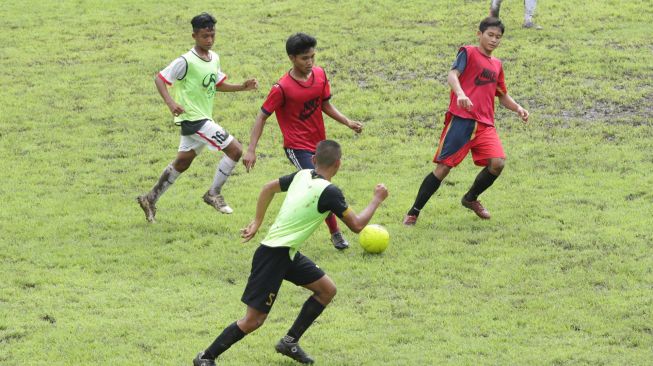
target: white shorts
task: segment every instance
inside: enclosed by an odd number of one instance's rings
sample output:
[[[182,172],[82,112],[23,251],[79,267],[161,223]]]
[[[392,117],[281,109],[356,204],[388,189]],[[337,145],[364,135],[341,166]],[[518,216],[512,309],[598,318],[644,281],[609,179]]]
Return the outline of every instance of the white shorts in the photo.
[[[219,125],[209,119],[202,127],[200,130],[191,135],[181,136],[178,151],[183,152],[194,150],[196,154],[200,154],[204,147],[208,146],[209,150],[222,150],[228,146],[235,138],[227,132]]]

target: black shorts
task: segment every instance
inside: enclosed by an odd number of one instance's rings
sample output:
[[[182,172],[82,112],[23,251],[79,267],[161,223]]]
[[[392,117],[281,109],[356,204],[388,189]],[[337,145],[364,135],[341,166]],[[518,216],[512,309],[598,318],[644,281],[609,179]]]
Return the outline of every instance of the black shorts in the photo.
[[[307,150],[301,150],[288,148],[284,148],[285,153],[288,159],[298,170],[307,169],[314,169],[315,167],[312,161],[312,157],[316,154],[315,153]]]
[[[290,259],[288,247],[268,247],[264,245],[260,245],[253,255],[251,272],[241,300],[246,304],[264,313],[269,313],[276,298],[282,282],[286,280],[298,286],[306,285],[316,281],[326,274],[314,262],[307,257],[297,252],[293,260]]]

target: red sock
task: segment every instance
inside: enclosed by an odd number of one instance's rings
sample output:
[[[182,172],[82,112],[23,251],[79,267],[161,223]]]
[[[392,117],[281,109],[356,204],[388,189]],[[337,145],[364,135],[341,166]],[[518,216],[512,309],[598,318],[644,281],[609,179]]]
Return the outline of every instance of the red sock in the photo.
[[[339,229],[336,217],[333,213],[330,213],[325,220],[325,222],[328,227],[331,234],[332,234],[339,231]]]

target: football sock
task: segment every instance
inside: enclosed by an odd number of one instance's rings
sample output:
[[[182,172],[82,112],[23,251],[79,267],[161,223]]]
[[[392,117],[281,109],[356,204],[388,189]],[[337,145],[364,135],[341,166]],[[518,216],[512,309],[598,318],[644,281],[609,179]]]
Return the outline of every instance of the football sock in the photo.
[[[438,189],[441,183],[441,182],[431,171],[424,179],[420,187],[416,198],[413,207],[409,210],[408,215],[418,216],[421,210],[425,205],[431,197]]]
[[[325,306],[321,304],[312,296],[310,296],[303,306],[297,318],[285,337],[283,340],[289,343],[295,343],[299,341],[299,339],[310,326],[318,316],[322,313],[325,308]]]
[[[179,176],[182,173],[177,171],[173,168],[173,166],[171,162],[164,170],[160,177],[158,181],[148,194],[148,199],[153,202],[156,203],[160,197],[175,181]]]
[[[205,351],[203,358],[206,359],[214,359],[231,347],[231,346],[245,337],[246,333],[244,332],[238,327],[237,322],[234,322],[224,329],[223,331]]]
[[[492,0],[491,3],[490,12],[490,16],[499,18],[500,7],[501,5],[501,0]]]
[[[209,195],[215,195],[220,194],[222,186],[223,186],[233,170],[236,166],[236,162],[234,161],[225,154],[220,161],[217,168],[212,186],[209,190]]]
[[[477,200],[478,196],[491,186],[498,177],[490,173],[486,166],[477,176],[472,186],[469,191],[465,194],[464,199],[467,201],[473,201]]]
[[[338,222],[337,224],[336,216],[332,213],[330,213],[325,220],[325,222],[327,225],[331,234],[333,234],[339,231]]]
[[[524,21],[527,22],[532,22],[532,17],[534,16],[536,5],[536,0],[525,0],[524,3],[525,10],[524,13]]]

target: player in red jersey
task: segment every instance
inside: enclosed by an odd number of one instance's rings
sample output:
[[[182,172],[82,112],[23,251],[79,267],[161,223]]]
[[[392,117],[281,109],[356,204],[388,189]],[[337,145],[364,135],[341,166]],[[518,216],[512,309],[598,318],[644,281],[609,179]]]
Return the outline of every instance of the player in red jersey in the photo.
[[[448,74],[448,82],[451,88],[450,101],[437,151],[433,160],[436,164],[434,171],[426,176],[421,185],[414,203],[403,220],[403,225],[414,226],[421,210],[438,188],[451,169],[459,164],[471,150],[474,163],[479,166],[484,166],[471,187],[461,200],[461,204],[483,219],[490,219],[490,214],[478,200],[478,196],[491,186],[503,169],[505,162],[505,154],[494,125],[494,96],[498,97],[501,105],[517,113],[524,122],[528,122],[529,112],[516,102],[508,95],[501,61],[490,54],[498,47],[504,32],[504,26],[498,18],[488,17],[481,22],[477,34],[480,45],[460,47],[457,58]]]
[[[314,169],[312,158],[318,143],[326,139],[324,123],[322,112],[358,133],[362,131],[362,123],[350,120],[330,102],[331,94],[329,82],[323,69],[315,65],[315,48],[318,41],[313,37],[303,33],[296,33],[287,39],[286,50],[293,67],[272,87],[255,121],[251,132],[250,143],[242,161],[248,171],[253,168],[256,162],[256,147],[267,119],[272,113],[276,113],[276,117],[283,136],[283,146],[287,157],[297,169]],[[334,247],[341,250],[348,248],[349,244],[341,233],[335,215],[329,215],[325,221],[329,229]]]

